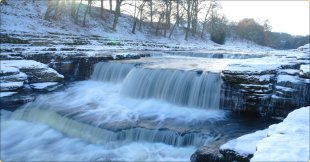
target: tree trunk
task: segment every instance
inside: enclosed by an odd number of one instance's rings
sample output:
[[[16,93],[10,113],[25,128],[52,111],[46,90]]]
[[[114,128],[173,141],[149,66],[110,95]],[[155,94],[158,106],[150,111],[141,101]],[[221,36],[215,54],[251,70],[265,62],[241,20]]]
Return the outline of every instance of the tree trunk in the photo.
[[[53,0],[48,0],[47,2],[48,6],[47,10],[46,10],[44,18],[45,20],[49,20],[50,19],[50,15],[53,10],[53,3],[52,5]]]
[[[75,22],[77,22],[79,15],[79,11],[81,7],[82,3],[82,0],[80,0],[80,2],[77,10],[75,14]]]
[[[116,4],[115,9],[114,19],[112,28],[115,32],[117,24],[118,23],[118,19],[120,15],[120,8],[122,1],[123,0],[116,0]]]
[[[101,0],[101,6],[100,15],[102,19],[103,17],[103,0]]]
[[[58,14],[60,13],[58,13],[59,9],[59,4],[60,0],[57,0],[55,6],[55,12],[53,16],[53,19],[56,19]]]
[[[159,31],[159,26],[160,28],[161,21],[163,18],[163,13],[161,13],[158,21],[155,34],[158,35]]]
[[[176,25],[179,26],[179,17],[180,19],[179,13],[180,9],[179,11],[179,0],[176,0],[177,6],[177,12],[176,21]]]
[[[191,5],[191,0],[187,0],[187,27],[186,31],[185,40],[188,40],[189,32],[190,32],[191,18],[191,9],[190,11]]]
[[[75,0],[71,0],[71,17],[74,18],[75,17],[76,9],[76,5]]]
[[[147,1],[142,1],[144,2],[140,5],[139,10],[140,17],[139,18],[139,30],[143,29],[142,28],[143,16],[143,9],[146,2]]]
[[[112,8],[113,8],[112,4],[112,0],[109,0],[110,12],[112,12]]]
[[[176,26],[178,26],[179,22],[179,19],[177,19],[175,24],[174,24],[172,29],[171,30],[170,35],[169,33],[169,37],[170,39],[174,31]],[[182,13],[181,18],[183,15]]]
[[[210,5],[205,16],[202,29],[200,38],[203,38],[204,32],[205,31],[207,18],[211,9],[212,5],[212,1],[211,0]]]
[[[153,5],[152,0],[150,0],[150,14],[151,22],[151,26],[153,26]]]
[[[136,24],[137,24],[136,11],[137,7],[136,2],[136,0],[135,0],[135,4],[134,13],[134,20],[133,24],[132,33],[135,34]]]
[[[91,4],[91,0],[88,0],[88,5],[86,10],[84,14],[83,25],[84,26],[86,26],[86,17],[89,12],[90,12]]]

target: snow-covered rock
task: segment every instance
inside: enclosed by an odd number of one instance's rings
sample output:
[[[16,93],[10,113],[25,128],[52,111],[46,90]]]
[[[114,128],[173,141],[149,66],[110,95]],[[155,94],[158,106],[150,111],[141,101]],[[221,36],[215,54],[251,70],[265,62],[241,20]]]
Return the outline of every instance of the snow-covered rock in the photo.
[[[0,84],[0,88],[1,92],[6,91],[15,91],[21,89],[24,85],[24,83],[22,82],[8,82],[6,83],[2,83]]]
[[[30,86],[33,90],[42,91],[49,92],[47,91],[52,91],[56,89],[62,85],[58,82],[44,82],[42,83],[36,83],[30,84]]]
[[[7,74],[18,74],[21,72],[26,74],[27,75],[27,79],[29,83],[48,82],[58,82],[63,80],[64,79],[63,75],[59,74],[58,72],[51,68],[46,65],[36,61],[30,60],[2,60],[1,63],[1,69],[5,69],[2,71],[4,81],[9,81],[15,78],[16,80],[20,80],[20,78],[25,78],[25,75],[23,74],[18,75],[14,77],[13,75],[12,75],[9,78]]]
[[[290,113],[281,123],[272,125],[266,129],[257,131],[253,133],[247,134],[232,140],[220,146],[220,152],[222,156],[216,156],[221,157],[218,161],[222,162],[239,161],[296,161],[305,161],[309,160],[310,154],[309,146],[310,116],[310,106],[297,109]],[[207,156],[213,156],[212,154]]]
[[[306,64],[308,65],[301,65],[300,68],[300,76],[306,78],[310,78],[310,64]]]
[[[245,135],[233,140],[229,141],[220,147],[220,152],[225,156],[236,156],[240,158],[241,159],[250,159],[253,155],[253,154],[256,150],[256,144],[265,137],[267,136],[267,129],[263,130],[260,130],[250,134]]]
[[[256,151],[251,161],[308,161],[310,157],[309,140],[309,135],[310,127],[309,123],[310,117],[310,106],[304,107],[296,110],[290,113],[282,122],[278,124],[272,125],[268,128],[268,132],[266,137],[259,141],[256,145]]]
[[[310,50],[310,44],[306,44],[297,48],[298,51],[304,52],[309,54]]]
[[[11,96],[15,94],[17,94],[17,92],[0,92],[0,99],[2,97],[6,97]]]

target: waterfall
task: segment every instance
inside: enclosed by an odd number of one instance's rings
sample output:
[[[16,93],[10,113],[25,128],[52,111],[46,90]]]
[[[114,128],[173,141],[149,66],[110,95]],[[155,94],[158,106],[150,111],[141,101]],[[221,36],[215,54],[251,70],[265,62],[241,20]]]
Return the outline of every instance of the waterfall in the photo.
[[[206,145],[216,137],[213,135],[202,133],[197,132],[189,133],[185,132],[181,133],[166,129],[164,130],[140,128],[140,127],[128,129],[117,131],[113,131],[97,127],[64,117],[55,112],[46,110],[36,109],[38,108],[33,109],[29,108],[30,109],[23,109],[17,110],[11,114],[11,119],[16,120],[23,120],[45,124],[69,136],[83,139],[88,142],[96,144],[114,144],[127,143],[135,141],[150,142],[158,142],[167,144],[175,146],[194,146],[198,147]]]
[[[103,81],[110,82],[121,82],[135,65],[133,64],[114,63],[108,62],[100,62],[95,65],[93,73],[91,77],[91,80]]]
[[[221,81],[220,74],[216,73],[212,73],[199,71],[185,71],[177,70],[159,69],[137,68],[133,68],[127,76],[124,81],[121,92],[123,95],[131,97],[144,99],[147,98],[155,98],[163,100],[184,106],[203,108],[207,108],[218,109],[220,101]]]

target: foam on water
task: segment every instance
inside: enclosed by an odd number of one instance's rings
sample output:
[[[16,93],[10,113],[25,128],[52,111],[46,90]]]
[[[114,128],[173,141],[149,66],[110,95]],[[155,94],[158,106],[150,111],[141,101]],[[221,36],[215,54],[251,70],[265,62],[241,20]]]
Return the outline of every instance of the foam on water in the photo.
[[[96,64],[91,81],[75,82],[66,89],[62,91],[42,95],[11,114],[6,112],[2,113],[1,122],[1,148],[1,160],[36,160],[40,161],[44,160],[63,161],[67,160],[78,161],[105,161],[109,160],[118,161],[188,161],[191,155],[198,147],[207,145],[219,137],[206,128],[213,122],[225,119],[226,113],[218,109],[220,94],[221,81],[219,73],[211,73],[188,71],[138,68],[133,64],[111,63],[104,62]]]
[[[148,124],[149,127],[160,128],[166,125],[172,125],[192,128],[194,126],[200,123],[207,121],[221,120],[225,118],[225,112],[220,110],[208,110],[196,109],[178,106],[154,99],[135,99],[124,97],[119,94],[121,85],[109,84],[101,82],[91,81],[76,82],[69,88],[63,91],[45,95],[38,97],[35,101],[25,105],[25,108],[35,108],[48,109],[77,120],[97,126],[112,127],[125,128]]]
[[[61,133],[43,124],[14,120],[2,120],[1,125],[1,160],[6,161],[82,161],[188,161],[191,154],[195,151],[195,147],[175,147],[159,143],[135,142],[124,145],[120,144],[114,145],[100,145],[88,143],[78,138],[70,138],[65,136]]]
[[[175,146],[194,146],[198,147],[203,146],[207,144],[215,138],[210,135],[202,133],[190,132],[181,134],[170,130],[156,130],[141,128],[135,128],[125,129],[117,131],[112,131],[100,128],[74,120],[64,117],[54,112],[45,110],[35,109],[31,109],[21,109],[16,111],[11,115],[11,119],[18,120],[24,120],[33,122],[38,123],[42,123],[47,125],[71,137],[76,137],[84,140],[90,143],[99,144],[107,144],[115,142],[122,143],[126,143],[135,141],[150,142],[158,142],[167,144]]]

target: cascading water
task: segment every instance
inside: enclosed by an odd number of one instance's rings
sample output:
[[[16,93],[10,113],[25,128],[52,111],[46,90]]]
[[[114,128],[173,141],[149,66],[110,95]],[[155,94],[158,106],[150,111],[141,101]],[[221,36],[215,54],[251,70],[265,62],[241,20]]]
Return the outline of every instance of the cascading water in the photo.
[[[114,142],[128,143],[134,141],[154,142],[158,142],[168,144],[174,146],[195,146],[197,147],[205,145],[214,138],[210,135],[205,133],[198,133],[192,132],[184,133],[180,133],[168,130],[154,130],[142,128],[134,128],[117,131],[112,131],[96,127],[64,117],[54,112],[46,110],[34,109],[22,109],[16,111],[11,115],[11,119],[18,120],[24,120],[34,122],[39,122],[47,125],[55,129],[60,131],[65,134],[72,137],[77,137],[94,144],[110,144]]]
[[[116,62],[103,62],[95,65],[91,80],[73,83],[65,90],[40,96],[34,101],[26,105],[21,109],[4,116],[1,110],[1,159],[8,161],[46,161],[52,159],[56,161],[167,161],[187,161],[198,147],[207,145],[215,140],[227,140],[234,134],[242,132],[240,128],[230,120],[226,120],[226,112],[218,110],[219,106],[221,87],[221,79],[218,73],[205,72],[199,71],[162,69],[137,67],[133,64]],[[222,132],[226,133],[230,137],[223,137]]]
[[[100,62],[96,64],[94,68],[94,71],[91,77],[91,80],[101,81],[114,82],[121,82],[126,76],[130,71],[130,70],[134,68],[134,64],[113,63],[108,62]]]
[[[211,73],[199,71],[188,71],[174,70],[158,69],[136,68],[131,70],[127,77],[126,77],[124,81],[123,86],[121,93],[127,96],[144,99],[149,98],[155,98],[178,104],[183,106],[203,108],[212,109],[219,109],[221,87],[221,83],[220,74],[216,73]]]

